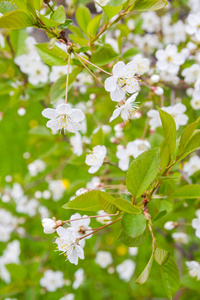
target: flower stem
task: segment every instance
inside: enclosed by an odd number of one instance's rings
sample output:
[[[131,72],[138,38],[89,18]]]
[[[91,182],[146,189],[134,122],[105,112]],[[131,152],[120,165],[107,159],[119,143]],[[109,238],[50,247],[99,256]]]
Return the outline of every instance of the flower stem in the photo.
[[[99,215],[91,216],[83,217],[75,219],[64,221],[63,220],[63,224],[69,223],[69,222],[81,220],[91,218],[106,217],[111,216],[115,216],[119,214],[120,213],[115,213],[117,214],[109,214]]]
[[[66,88],[65,99],[65,103],[67,103],[68,90],[69,76],[69,72],[70,64],[71,54],[69,54],[68,59],[67,73],[66,84]]]
[[[76,54],[79,58],[83,60],[87,63],[93,66],[103,72],[111,76],[114,74],[108,72],[97,66],[92,63],[79,55],[79,54],[76,53]]]
[[[115,223],[121,219],[122,217],[123,216],[120,217],[114,221],[108,224],[98,228],[94,230],[93,231],[93,232],[87,234],[79,238],[78,240],[80,240],[87,237],[88,236],[89,236],[107,227]]]
[[[84,63],[79,57],[79,55],[76,55],[78,54],[74,52],[75,55],[80,62],[88,71],[96,80],[98,82],[104,87],[104,85],[94,74]]]

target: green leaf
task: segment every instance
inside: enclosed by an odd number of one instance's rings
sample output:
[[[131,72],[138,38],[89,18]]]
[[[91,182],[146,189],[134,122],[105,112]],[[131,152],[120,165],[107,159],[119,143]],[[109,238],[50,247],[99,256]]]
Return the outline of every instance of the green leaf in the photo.
[[[87,26],[87,31],[89,35],[91,35],[95,36],[97,34],[100,23],[102,16],[102,14],[98,14],[100,15],[96,15],[93,19],[92,18],[89,22]]]
[[[128,246],[129,247],[137,247],[141,245],[144,241],[146,237],[146,232],[144,231],[141,235],[134,238],[131,237],[126,234],[124,230],[122,230],[119,235],[118,240],[122,243]]]
[[[44,0],[33,0],[35,8],[37,11],[40,11],[41,5],[43,1]]]
[[[178,155],[178,161],[182,160],[185,157],[196,150],[200,148],[200,130],[196,130],[188,142],[185,148],[184,147],[184,152],[182,152],[182,153]]]
[[[130,203],[132,202],[126,200],[122,198],[118,198],[116,199],[115,199],[114,203],[121,211],[132,214],[137,214],[141,213],[141,210],[134,205]]]
[[[194,184],[190,184],[192,185],[187,185],[182,187],[174,192],[171,196],[171,197],[176,198],[199,198],[200,196],[200,185]]]
[[[15,29],[19,29],[34,26],[35,24],[35,20],[29,15],[25,12],[20,10],[15,10],[17,11],[10,11],[0,18],[0,28]]]
[[[36,45],[37,49],[38,52],[44,62],[49,65],[52,66],[56,65],[57,66],[62,65],[66,65],[67,63],[68,54],[58,47],[59,46],[53,45],[55,46],[51,49],[48,49],[48,43],[41,43],[43,44],[38,44]]]
[[[133,48],[135,47],[128,49],[123,55],[123,57],[124,59],[132,57],[140,52],[138,48]]]
[[[199,122],[200,118],[198,118],[195,122],[189,125],[183,130],[180,140],[179,149],[179,153],[184,153],[184,150],[191,138]]]
[[[170,255],[168,259],[164,261],[165,262],[161,265],[160,266],[161,275],[164,287],[168,297],[171,300],[175,294],[179,287],[180,283],[180,277],[178,269],[176,264],[172,256]]]
[[[44,23],[47,28],[56,27],[60,25],[60,23],[55,21],[55,20],[50,19],[46,17],[39,13],[38,13],[40,20]]]
[[[65,10],[63,6],[61,5],[60,5],[53,14],[51,19],[57,22],[62,24],[63,22],[64,24],[66,16],[65,14]]]
[[[171,156],[174,152],[176,147],[176,125],[174,120],[172,116],[166,112],[159,108],[158,108],[162,124],[162,125],[164,132],[165,140],[170,154]]]
[[[107,64],[111,62],[113,62],[113,60],[119,56],[113,49],[110,45],[106,44],[103,46],[98,48],[94,53],[91,58],[91,62],[97,65],[98,66],[102,66]]]
[[[102,209],[100,204],[99,201],[99,191],[90,191],[88,192],[83,194],[75,198],[64,205],[63,206],[64,209],[73,209],[87,211],[97,211]]]
[[[119,6],[127,1],[128,0],[110,0],[109,3],[109,5],[114,6]]]
[[[77,22],[79,26],[86,35],[87,36],[89,36],[87,30],[88,23],[89,23],[92,18],[91,19],[91,14],[89,9],[85,6],[81,4],[82,5],[79,5],[76,11],[76,14],[75,14]]]
[[[13,0],[13,1],[18,8],[19,9],[24,11],[30,14],[33,14],[34,17],[36,17],[35,4],[37,1],[38,0]]]
[[[90,191],[88,192],[83,194],[70,201],[62,207],[68,209],[74,209],[86,211],[97,211],[102,209],[106,211],[108,213],[115,213],[117,212],[117,208],[113,203],[115,199],[110,195],[104,192],[100,191]]]
[[[17,9],[17,6],[13,3],[9,1],[0,1],[0,13],[5,14],[11,11],[13,11]]]
[[[126,185],[129,192],[133,194],[133,196],[137,198],[138,197],[142,195],[152,182],[155,178],[158,172],[159,172],[160,164],[160,159],[159,148],[157,148],[150,150],[146,151],[140,155],[135,159],[134,159],[129,168],[127,174],[127,178]]]
[[[170,254],[171,253],[167,251],[160,248],[156,248],[155,252],[154,253],[154,257],[156,261],[159,265],[161,265],[169,258]]]
[[[102,209],[106,212],[110,214],[115,214],[118,210],[114,203],[115,199],[115,198],[108,194],[103,192],[99,192],[99,202],[100,204]]]
[[[147,280],[149,276],[153,262],[154,253],[153,252],[148,263],[144,270],[141,274],[137,279],[135,282],[136,283],[140,284],[144,284]]]
[[[66,19],[64,23],[64,24],[59,25],[60,30],[61,29],[65,29],[70,27],[73,22],[71,19]]]
[[[106,6],[102,6],[102,8],[107,17],[108,21],[109,20],[116,15],[122,10],[123,5],[117,6],[118,7],[107,5]]]
[[[15,279],[20,280],[18,279],[23,280],[25,279],[27,274],[26,273],[26,269],[23,265],[19,265],[15,264],[11,263],[13,264],[8,264],[7,263],[6,268],[9,272],[12,278]]]
[[[64,96],[65,94],[66,75],[61,76],[55,83],[54,82],[50,89],[50,103],[53,103]]]
[[[169,3],[165,0],[133,0],[129,3],[134,5],[133,6],[130,10],[143,11],[158,10],[166,6]]]
[[[131,237],[134,238],[139,236],[145,231],[146,227],[146,219],[144,215],[142,214],[131,214],[125,213],[122,218],[122,226],[123,230]]]

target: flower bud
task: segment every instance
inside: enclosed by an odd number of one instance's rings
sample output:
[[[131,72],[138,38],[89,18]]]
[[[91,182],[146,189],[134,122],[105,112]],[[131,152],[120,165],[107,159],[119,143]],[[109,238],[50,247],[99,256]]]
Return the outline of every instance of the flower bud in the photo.
[[[155,94],[159,96],[163,95],[164,91],[161,87],[156,87],[154,91]]]
[[[49,234],[53,233],[57,230],[54,228],[56,226],[56,222],[52,219],[48,218],[44,218],[43,220],[42,218],[42,225],[44,229],[44,233]]]
[[[164,228],[167,230],[171,230],[175,228],[176,226],[175,222],[171,221],[169,221],[164,224]]]

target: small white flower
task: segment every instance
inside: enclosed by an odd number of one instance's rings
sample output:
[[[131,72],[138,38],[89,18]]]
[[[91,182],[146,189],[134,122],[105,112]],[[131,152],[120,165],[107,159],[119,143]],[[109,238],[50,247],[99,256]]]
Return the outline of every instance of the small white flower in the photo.
[[[142,75],[145,73],[147,73],[149,70],[150,64],[150,60],[146,58],[143,58],[141,54],[137,54],[135,57],[134,55],[133,62],[137,64],[138,68],[137,74]]]
[[[187,18],[186,32],[190,35],[193,35],[198,42],[200,41],[200,12],[195,13],[197,14],[189,14]]]
[[[108,222],[111,222],[111,217],[110,216],[106,216],[107,213],[105,211],[101,210],[102,211],[98,211],[97,214],[100,216],[95,219],[97,220],[96,221],[102,224],[108,224]],[[101,216],[105,216],[103,217],[99,217]]]
[[[193,109],[198,110],[200,109],[200,90],[195,90],[193,93],[193,94],[191,102],[190,102]]]
[[[55,272],[51,270],[47,270],[44,272],[44,276],[40,279],[40,285],[45,288],[50,292],[54,292],[59,288],[63,287],[64,285],[63,273],[61,271],[57,271]]]
[[[36,62],[38,63],[32,63],[31,67],[30,67],[28,80],[31,84],[36,85],[41,82],[42,83],[46,83],[48,80],[49,67],[41,62]]]
[[[152,33],[159,30],[160,26],[160,19],[154,11],[152,11],[148,12],[142,13],[143,22],[142,25],[142,29],[146,30],[147,32]]]
[[[195,83],[200,75],[200,65],[196,64],[194,64],[190,67],[186,68],[182,71],[182,75],[185,77],[185,81],[188,83]]]
[[[139,93],[136,93],[134,94],[126,100],[124,104],[114,110],[112,117],[110,118],[110,122],[111,122],[120,115],[121,115],[121,117],[126,123],[129,119],[133,119],[135,115],[136,111],[138,108],[138,107],[137,103],[134,103],[138,94]]]
[[[78,157],[82,155],[83,151],[82,139],[80,133],[78,132],[76,132],[74,136],[70,137],[70,142],[72,146],[73,150],[73,153],[78,156]]]
[[[91,166],[88,172],[92,174],[98,171],[99,169],[102,165],[107,152],[106,148],[107,147],[98,145],[94,147],[92,152],[86,156],[86,160],[85,161],[87,165]]]
[[[70,132],[75,133],[83,128],[79,122],[84,121],[85,117],[84,113],[79,109],[75,109],[71,108],[69,104],[60,104],[54,109],[48,108],[43,110],[42,115],[47,118],[51,120],[49,121],[48,121],[46,125],[47,127],[52,129],[53,130],[59,130],[64,129]]]
[[[128,282],[131,278],[134,272],[135,268],[135,264],[132,260],[128,259],[126,260],[121,264],[116,267],[116,270],[119,275],[120,278],[126,282]]]
[[[130,61],[127,65],[123,64],[125,63],[121,61],[114,65],[112,72],[113,74],[114,75],[106,79],[105,83],[105,87],[106,91],[110,92],[111,98],[113,101],[117,101],[118,102],[124,99],[124,97],[126,93],[127,92],[131,94],[138,90],[139,85],[137,80],[134,76],[137,72],[138,71],[138,67],[136,63]]]
[[[192,156],[189,160],[189,161],[184,164],[183,171],[189,176],[191,176],[196,172],[200,170],[200,157],[196,155]]]
[[[49,234],[53,233],[57,230],[54,228],[56,226],[56,222],[52,219],[48,218],[44,218],[43,220],[42,218],[42,225],[44,229],[44,233]]]
[[[74,294],[71,293],[59,299],[60,300],[74,300],[75,297]]]
[[[171,230],[175,228],[175,223],[173,221],[169,221],[164,224],[164,228],[167,230]]]
[[[136,256],[138,253],[138,247],[129,247],[128,249],[128,253],[132,256]]]
[[[75,272],[74,277],[75,275],[75,281],[73,282],[73,286],[72,284],[73,289],[78,289],[82,284],[84,280],[84,271],[83,269],[79,269]]]
[[[175,241],[175,242],[183,244],[187,244],[189,240],[188,235],[186,233],[180,232],[175,232],[177,233],[173,233],[172,236],[172,237]]]
[[[67,74],[67,66],[52,66],[52,69],[50,75],[50,81],[53,82],[57,81],[60,77]],[[71,73],[71,69],[70,67],[70,71]]]
[[[161,49],[157,50],[156,55],[156,57],[158,60],[156,64],[157,68],[161,71],[166,71],[166,69],[169,73],[176,74],[177,74],[179,70],[179,66],[184,63],[185,59],[183,54],[177,52],[177,48],[176,45],[168,45],[165,50]]]
[[[200,215],[198,210],[197,213],[196,212],[198,218],[193,219],[192,222],[192,226],[196,231],[195,230],[195,234],[199,239],[200,237]]]
[[[78,258],[83,259],[84,259],[84,252],[82,248],[77,242],[78,237],[77,233],[74,229],[70,228],[66,229],[62,227],[58,227],[57,230],[56,230],[59,236],[55,241],[55,244],[56,242],[58,246],[58,250],[65,254],[68,260],[73,264],[77,265],[78,263]]]
[[[53,200],[56,201],[60,200],[63,196],[64,192],[65,192],[66,188],[62,180],[50,180],[49,183],[49,190],[52,192],[53,196]]]
[[[46,165],[45,162],[40,159],[38,159],[32,162],[32,163],[28,165],[28,169],[31,176],[33,176],[33,177],[38,175],[38,173],[42,172],[46,169]]]
[[[189,275],[192,277],[197,277],[198,282],[200,279],[200,264],[198,262],[194,261],[187,261],[186,264],[189,270]]]
[[[89,232],[85,232],[89,229],[91,229],[91,227],[89,227],[90,222],[90,218],[86,218],[84,217],[89,217],[86,215],[81,216],[79,213],[75,213],[70,217],[70,221],[71,227],[72,228],[77,232],[78,237],[82,237],[83,236],[87,233]],[[92,237],[92,235],[88,235],[90,236],[86,237],[87,239]],[[74,220],[76,219],[80,219],[80,220]],[[84,218],[85,219],[82,219],[80,218]]]
[[[111,255],[110,252],[104,251],[98,251],[96,256],[95,261],[100,267],[104,269],[107,268],[111,263],[112,265],[113,260]]]

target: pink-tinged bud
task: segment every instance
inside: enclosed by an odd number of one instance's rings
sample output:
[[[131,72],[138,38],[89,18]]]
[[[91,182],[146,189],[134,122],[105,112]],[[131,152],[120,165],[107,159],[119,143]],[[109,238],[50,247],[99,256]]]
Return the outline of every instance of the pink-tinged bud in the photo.
[[[42,218],[42,225],[44,229],[44,233],[49,234],[54,233],[56,231],[55,227],[57,226],[56,222],[52,219],[48,218],[44,218],[43,220]]]

